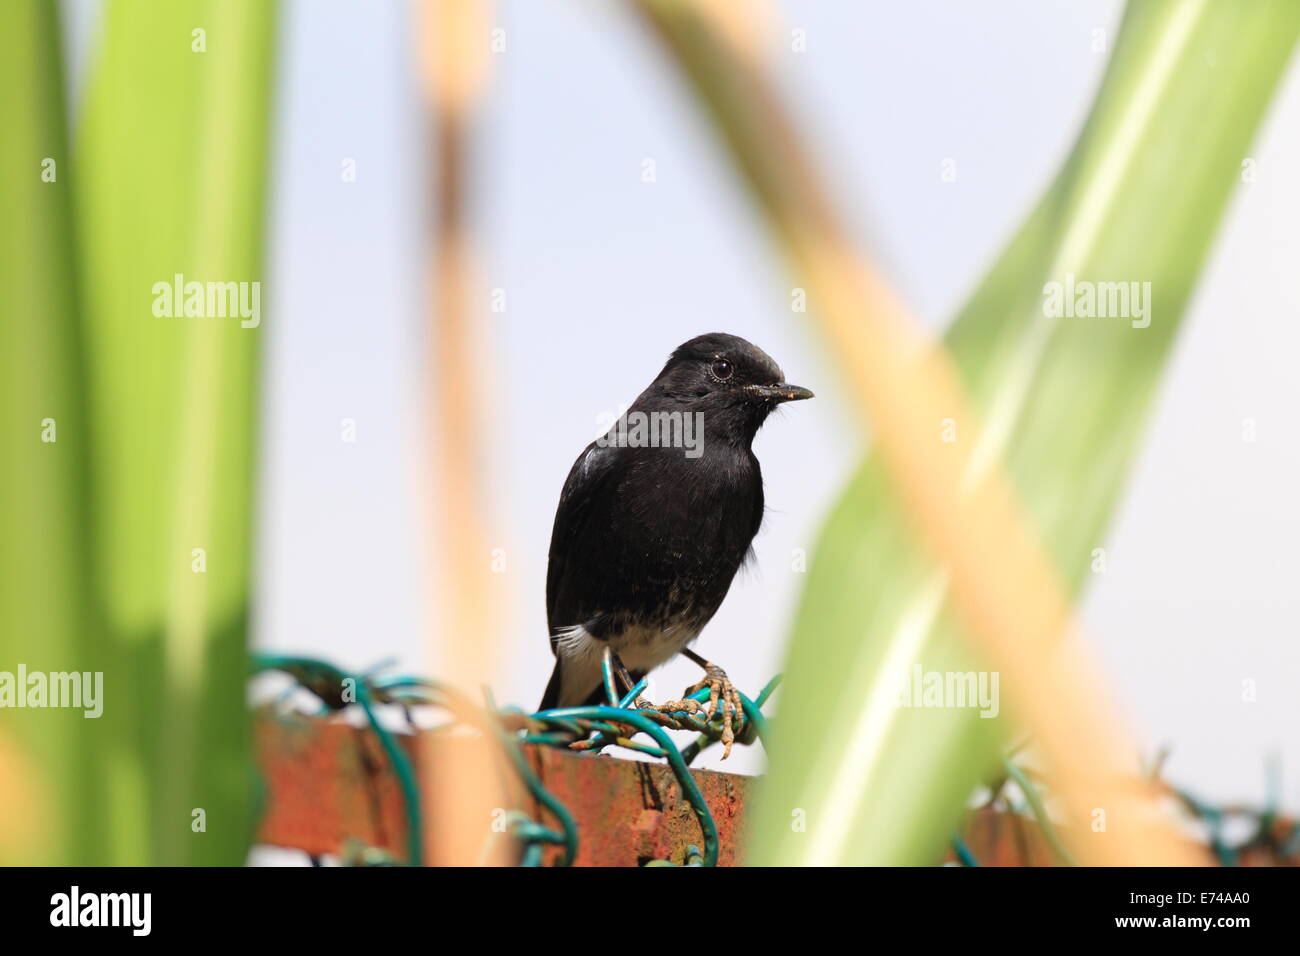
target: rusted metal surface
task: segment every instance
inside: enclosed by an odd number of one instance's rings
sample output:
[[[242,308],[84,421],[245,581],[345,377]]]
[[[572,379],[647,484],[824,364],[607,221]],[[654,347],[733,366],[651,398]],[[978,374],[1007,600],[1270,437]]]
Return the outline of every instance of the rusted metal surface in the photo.
[[[375,735],[344,723],[322,719],[273,717],[262,714],[256,722],[256,748],[265,786],[263,813],[257,842],[299,849],[314,855],[342,854],[350,843],[383,849],[399,857],[403,852],[406,826],[401,791]],[[414,738],[403,737],[399,742],[412,754]]]
[[[986,807],[970,812],[961,837],[980,866],[1052,866],[1054,862],[1050,848],[1037,824],[1032,818],[1021,814]],[[950,851],[943,862],[957,862],[955,852]]]
[[[969,815],[962,837],[980,866],[1055,866],[1052,852],[1037,822],[1030,816],[985,807],[974,811]],[[1235,854],[1235,864],[1239,866],[1263,867],[1300,865],[1296,858],[1284,855],[1276,850],[1292,839],[1297,823],[1289,819],[1279,819],[1274,822],[1267,840],[1242,847]],[[956,862],[956,854],[950,851],[944,862]]]
[[[402,860],[405,844],[405,816],[400,787],[373,733],[333,719],[260,715],[256,721],[256,748],[265,783],[264,811],[258,838],[260,843],[303,850],[313,855],[343,855],[353,848],[374,847]],[[702,848],[701,829],[667,765],[605,756],[585,756],[548,747],[526,747],[525,756],[546,787],[574,816],[580,835],[577,866],[636,866],[657,858],[682,863],[689,845]],[[961,838],[981,866],[1053,866],[1050,849],[1033,817],[983,807],[969,814]],[[755,778],[696,769],[692,774],[714,816],[720,839],[719,866],[736,866],[745,809]],[[1240,865],[1295,865],[1266,847],[1251,847],[1239,853]],[[555,825],[519,786],[508,796],[513,808]],[[418,766],[422,755],[411,736],[400,736],[398,741]],[[1277,842],[1295,831],[1291,820],[1276,821]],[[452,738],[440,740],[431,751],[458,743]],[[553,862],[559,850],[551,850],[546,859]],[[951,851],[943,861],[957,860]]]
[[[578,823],[580,838],[576,866],[614,866],[639,865],[658,858],[683,863],[688,845],[703,849],[700,824],[667,765],[602,756],[581,756],[547,748],[529,748],[528,758],[545,786],[568,807]],[[754,778],[696,769],[691,773],[711,810],[719,833],[719,866],[736,866],[743,809]]]
[[[259,716],[256,726],[257,751],[266,786],[265,808],[257,842],[303,850],[312,854],[342,854],[350,845],[376,847],[401,858],[406,834],[401,789],[372,733],[334,720]],[[526,747],[526,756],[544,784],[572,812],[581,833],[577,865],[634,866],[653,858],[682,862],[688,845],[702,846],[700,827],[667,766],[603,756],[583,756],[547,747]],[[734,865],[738,828],[749,778],[701,770],[691,771],[712,811],[720,836],[720,865]],[[520,789],[510,796],[516,807],[553,825]],[[410,737],[400,737],[401,743],[418,766],[422,755]],[[455,739],[441,740],[434,748],[457,745]]]

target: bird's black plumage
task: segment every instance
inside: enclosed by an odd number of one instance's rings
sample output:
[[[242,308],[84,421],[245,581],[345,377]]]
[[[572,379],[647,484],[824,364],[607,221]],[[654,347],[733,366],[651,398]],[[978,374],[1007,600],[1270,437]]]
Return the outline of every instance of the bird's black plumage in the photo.
[[[661,372],[608,434],[587,447],[573,464],[562,492],[551,539],[547,584],[548,623],[556,664],[541,707],[571,706],[602,700],[600,662],[604,646],[611,646],[637,678],[676,655],[693,640],[718,609],[759,528],[764,508],[761,469],[750,445],[757,431],[777,403],[812,396],[808,390],[785,384],[781,370],[767,354],[738,336],[715,333],[693,338],[674,351]],[[645,444],[656,423],[681,440],[675,446]],[[637,436],[638,423],[651,425]]]

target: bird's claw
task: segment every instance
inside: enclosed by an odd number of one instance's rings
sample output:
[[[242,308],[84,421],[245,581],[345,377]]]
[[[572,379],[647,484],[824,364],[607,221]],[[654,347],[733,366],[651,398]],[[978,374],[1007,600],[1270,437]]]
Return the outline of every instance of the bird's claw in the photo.
[[[672,715],[682,713],[691,715],[702,714],[708,723],[720,714],[722,719],[722,731],[720,739],[724,748],[722,759],[729,757],[735,738],[735,725],[744,719],[740,694],[723,669],[711,663],[704,663],[705,674],[703,678],[684,692],[685,699],[655,704],[642,697],[637,697],[632,707],[663,726],[674,727],[678,726]],[[703,705],[689,696],[705,688],[709,690],[709,701]]]
[[[684,692],[688,696],[706,687],[710,690],[709,700],[705,708],[707,720],[712,721],[721,709],[723,724],[721,739],[724,749],[722,759],[726,759],[729,755],[735,739],[733,721],[743,720],[743,710],[739,693],[723,669],[711,663],[705,663],[705,677]]]
[[[670,715],[680,712],[691,714],[699,713],[701,706],[696,700],[672,700],[659,704],[652,703],[643,697],[638,697],[633,704],[633,709],[644,712],[651,719],[662,725],[671,727],[676,725]]]

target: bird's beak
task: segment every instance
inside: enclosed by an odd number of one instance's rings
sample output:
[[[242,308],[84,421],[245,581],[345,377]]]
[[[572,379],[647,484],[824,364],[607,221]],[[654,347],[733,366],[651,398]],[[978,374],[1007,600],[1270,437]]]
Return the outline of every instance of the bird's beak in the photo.
[[[772,385],[753,385],[748,388],[755,395],[774,402],[781,402],[803,400],[813,398],[815,394],[808,389],[799,386],[783,383]]]

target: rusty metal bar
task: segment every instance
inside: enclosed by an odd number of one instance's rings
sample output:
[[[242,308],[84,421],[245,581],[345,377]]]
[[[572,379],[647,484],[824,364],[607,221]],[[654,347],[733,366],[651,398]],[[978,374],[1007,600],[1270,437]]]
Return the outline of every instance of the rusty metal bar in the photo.
[[[256,751],[267,788],[258,843],[302,850],[308,854],[345,856],[362,848],[378,848],[400,862],[405,858],[406,817],[400,785],[374,733],[337,719],[263,714],[256,721]],[[546,746],[525,746],[526,758],[547,789],[567,807],[578,823],[580,838],[576,866],[637,866],[654,859],[684,863],[688,846],[700,844],[700,828],[670,769],[661,763],[571,753]],[[1051,866],[1053,854],[1034,818],[988,807],[970,812],[961,839],[977,861],[983,866]],[[756,778],[705,770],[690,771],[713,815],[720,836],[719,866],[737,866],[747,802]],[[427,732],[422,743],[410,735],[398,735],[399,744],[418,765],[431,753],[436,764],[439,751],[464,745],[464,738]],[[509,805],[484,822],[485,837],[507,810],[521,810],[535,819],[544,819],[543,811],[517,783],[506,793]],[[1239,853],[1240,865],[1262,866],[1287,864],[1266,847],[1252,847]],[[1278,819],[1277,832],[1293,833],[1295,822]],[[546,859],[552,863],[561,851],[550,847]],[[951,851],[942,862],[958,862]]]

